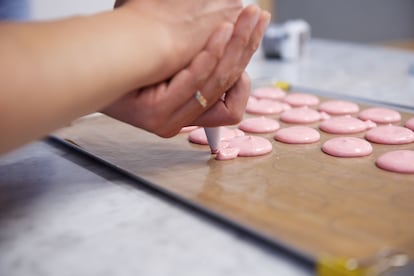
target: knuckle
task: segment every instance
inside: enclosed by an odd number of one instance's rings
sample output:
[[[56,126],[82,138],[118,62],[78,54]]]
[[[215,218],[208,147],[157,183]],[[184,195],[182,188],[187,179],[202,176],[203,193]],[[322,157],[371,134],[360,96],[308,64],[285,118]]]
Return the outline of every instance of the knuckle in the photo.
[[[218,81],[218,88],[221,90],[227,90],[225,89],[229,86],[230,80],[230,76],[229,78],[228,74],[223,74],[219,76]]]
[[[161,137],[164,138],[170,138],[175,136],[179,133],[180,129],[179,127],[179,129],[175,128],[176,129],[170,129],[166,128],[161,130],[157,133],[156,134]]]
[[[148,131],[158,135],[158,132],[162,131],[164,127],[165,116],[160,114],[158,113],[160,112],[154,112],[153,110],[148,112],[147,111],[144,115],[142,112],[135,112],[136,120],[142,122],[142,128],[143,128]],[[146,120],[142,120],[142,117],[146,118],[144,119]]]
[[[244,48],[249,44],[250,38],[247,36],[242,34],[238,34],[238,36],[237,34],[235,38],[237,42],[237,43],[240,47]]]
[[[208,58],[210,62],[210,63],[215,64],[217,64],[219,61],[221,57],[221,53],[217,51],[211,51],[206,54],[208,54]]]
[[[168,132],[162,131],[160,131],[156,133],[159,137],[164,138],[169,138],[172,136],[169,136]]]
[[[234,84],[240,77],[244,70],[243,68],[236,67],[231,70],[231,71],[226,73],[226,74],[221,75],[218,79],[218,86],[217,88],[224,92],[225,91],[227,91],[230,87],[234,85]]]
[[[159,120],[154,116],[149,116],[147,120],[145,122],[145,129],[149,130],[149,131],[154,133],[158,135],[159,130],[161,129],[160,126],[160,120]]]
[[[255,40],[251,41],[250,45],[250,49],[251,53],[254,53],[258,48],[260,44],[260,41],[258,40]]]
[[[233,110],[232,112],[228,114],[228,123],[231,124],[238,124],[242,120],[244,112],[244,110]]]
[[[241,81],[244,86],[245,84],[245,86],[250,88],[251,86],[251,80],[249,75],[245,72],[243,72],[241,76]]]

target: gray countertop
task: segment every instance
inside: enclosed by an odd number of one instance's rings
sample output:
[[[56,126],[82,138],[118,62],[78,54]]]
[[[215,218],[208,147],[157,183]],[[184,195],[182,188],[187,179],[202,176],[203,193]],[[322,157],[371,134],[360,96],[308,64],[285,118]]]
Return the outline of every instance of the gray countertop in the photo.
[[[36,142],[0,158],[0,275],[203,275],[312,275],[311,268],[282,251],[195,211],[133,180],[94,160],[51,141],[45,140]],[[414,76],[408,75],[409,67],[414,61],[414,53],[353,44],[314,40],[310,45],[308,55],[299,61],[293,62],[268,61],[258,52],[249,66],[248,71],[254,80],[269,79],[290,81],[298,85],[367,98],[374,98],[393,103],[414,106]]]

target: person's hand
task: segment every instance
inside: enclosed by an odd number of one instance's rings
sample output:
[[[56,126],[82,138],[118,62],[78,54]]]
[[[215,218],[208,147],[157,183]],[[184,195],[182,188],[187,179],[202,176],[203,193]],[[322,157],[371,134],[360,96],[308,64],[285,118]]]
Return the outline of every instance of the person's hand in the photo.
[[[129,93],[107,108],[103,112],[110,116],[163,137],[171,137],[178,133],[183,126],[196,125],[209,127],[234,124],[241,120],[250,91],[250,80],[244,70],[259,44],[270,18],[269,13],[260,11],[256,6],[250,6],[243,10],[238,19],[232,36],[225,49],[223,57],[221,57],[226,40],[222,38],[229,26],[224,26],[210,38],[205,49],[194,58],[189,66],[176,74],[169,82],[165,82]],[[195,91],[200,91],[208,103],[203,107],[194,97]]]
[[[197,53],[201,51],[208,38],[222,23],[227,22],[234,23],[242,9],[242,0],[199,0],[195,1],[181,0],[117,0],[114,7],[126,10],[134,16],[142,18],[149,22],[149,27],[154,36],[160,36],[163,40],[163,44],[168,54],[160,53],[165,59],[163,69],[171,67],[176,70],[173,73],[187,66]]]

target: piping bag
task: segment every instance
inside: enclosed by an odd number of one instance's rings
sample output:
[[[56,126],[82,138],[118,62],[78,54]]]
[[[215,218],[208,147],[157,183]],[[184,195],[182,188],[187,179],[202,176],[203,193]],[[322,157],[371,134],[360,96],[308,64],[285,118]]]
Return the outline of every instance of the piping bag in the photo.
[[[221,128],[219,127],[205,127],[204,129],[207,137],[208,143],[210,147],[211,151],[211,153],[217,153],[219,148],[220,140],[220,136]]]

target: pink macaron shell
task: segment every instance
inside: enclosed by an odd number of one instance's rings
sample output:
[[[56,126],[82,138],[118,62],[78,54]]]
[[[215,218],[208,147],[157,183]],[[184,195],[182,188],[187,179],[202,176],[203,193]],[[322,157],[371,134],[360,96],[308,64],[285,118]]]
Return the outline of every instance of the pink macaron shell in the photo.
[[[256,88],[252,93],[253,96],[259,99],[265,99],[278,100],[282,99],[286,96],[286,92],[283,90],[279,88],[267,87],[258,87],[260,88]]]
[[[407,121],[405,125],[406,127],[414,131],[414,117],[413,117],[408,120]]]
[[[349,134],[358,133],[366,130],[367,128],[367,124],[363,121],[353,117],[349,116],[342,116],[338,117],[334,117],[326,120],[322,122],[321,123],[319,127],[322,131],[333,134]]]
[[[345,115],[357,113],[359,110],[359,106],[356,104],[352,102],[341,100],[329,100],[331,101],[326,101],[320,104],[319,109],[320,110],[332,115]]]
[[[383,154],[377,158],[376,163],[377,167],[389,171],[399,173],[414,174],[414,150],[397,150],[395,151],[391,151]]]
[[[358,138],[354,137],[336,137],[338,138],[333,138],[325,142],[322,147],[323,152],[336,157],[359,157],[366,156],[372,153],[373,149],[370,143],[363,139]]]
[[[291,93],[286,96],[283,100],[290,105],[294,107],[310,106],[314,106],[319,104],[319,102],[320,102],[318,97],[314,95],[305,93]]]
[[[258,136],[238,136],[240,137],[235,137],[229,140],[229,147],[233,148],[237,148],[240,150],[238,156],[250,157],[264,155],[270,153],[272,150],[272,145],[268,139]]]
[[[414,132],[407,128],[399,126],[391,125],[384,125],[373,128],[366,132],[365,137],[368,141],[380,144],[394,145],[405,144],[409,143],[414,142]]]
[[[218,160],[222,161],[227,160],[231,160],[237,158],[238,155],[241,149],[237,148],[230,147],[226,146],[228,147],[220,147],[216,155],[215,159]]]
[[[298,108],[294,108],[284,111],[280,116],[280,120],[286,123],[304,124],[313,123],[321,120],[321,113],[313,109],[306,107],[296,107]]]
[[[361,111],[358,116],[361,120],[370,120],[377,123],[383,124],[392,123],[396,123],[400,121],[401,119],[401,114],[398,112],[394,110],[386,108],[378,107],[372,107],[374,108],[369,108]]]
[[[280,126],[279,122],[273,119],[260,116],[262,117],[247,118],[242,121],[239,126],[239,129],[246,132],[255,133],[266,133],[273,132],[280,128]]]
[[[366,124],[367,129],[371,129],[378,126],[377,125],[375,122],[374,122],[370,120],[367,120],[363,122]]]
[[[285,110],[286,106],[282,103],[277,101],[266,99],[258,99],[253,97],[249,97],[246,107],[245,111],[250,114],[263,115],[269,115],[278,114]]]
[[[304,126],[291,126],[293,127],[289,127],[281,129],[277,131],[274,137],[275,140],[285,143],[292,144],[307,144],[316,142],[320,140],[320,133],[316,130],[312,128]]]

